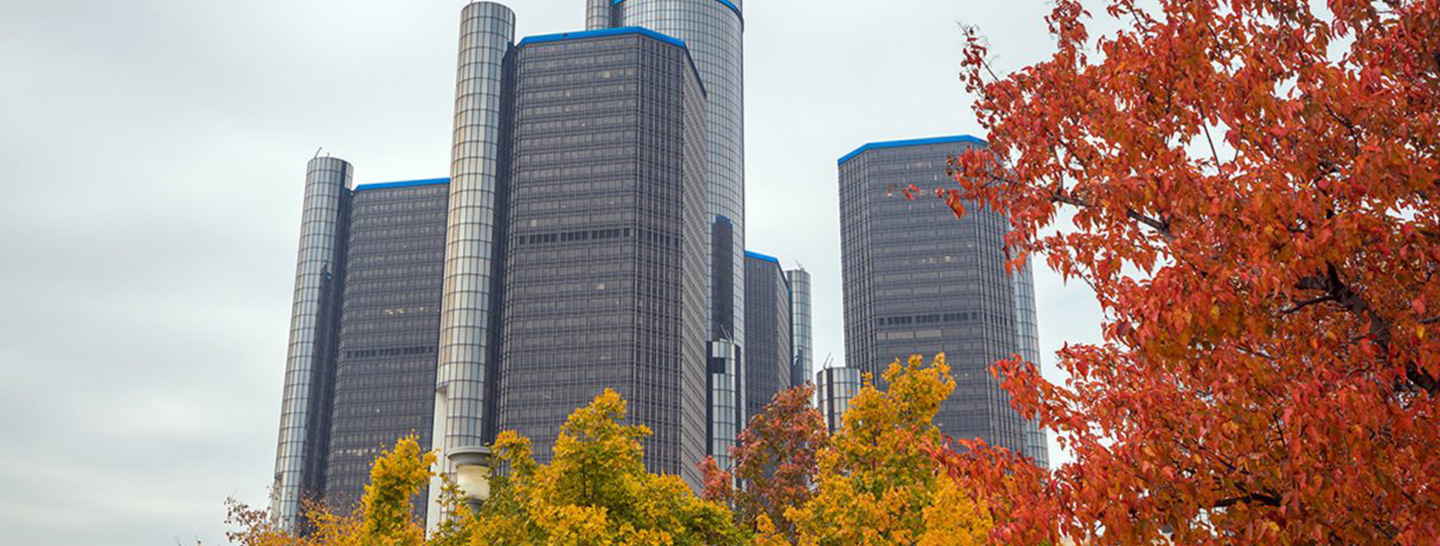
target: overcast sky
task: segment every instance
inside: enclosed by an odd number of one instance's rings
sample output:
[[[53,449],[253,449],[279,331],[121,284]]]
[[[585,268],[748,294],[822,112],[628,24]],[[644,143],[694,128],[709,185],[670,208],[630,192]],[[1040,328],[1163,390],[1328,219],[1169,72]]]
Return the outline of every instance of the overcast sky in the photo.
[[[319,148],[353,162],[358,183],[447,177],[460,0],[0,0],[0,368],[0,545],[148,545],[223,541],[223,500],[230,495],[262,505],[273,464],[305,163]],[[815,285],[816,353],[843,361],[836,159],[865,142],[979,132],[958,78],[960,23],[977,24],[990,39],[1002,70],[1040,61],[1053,47],[1042,20],[1045,0],[751,0],[746,3],[747,198],[748,246],[811,270]],[[1051,377],[1054,348],[1098,337],[1099,312],[1088,293],[1043,269],[1037,272],[1041,338]],[[522,36],[582,28],[583,0],[510,0]]]

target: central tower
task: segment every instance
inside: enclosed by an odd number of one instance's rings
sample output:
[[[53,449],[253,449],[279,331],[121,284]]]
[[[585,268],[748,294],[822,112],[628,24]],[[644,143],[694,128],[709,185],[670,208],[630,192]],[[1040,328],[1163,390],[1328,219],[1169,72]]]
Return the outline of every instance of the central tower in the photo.
[[[711,452],[723,466],[728,467],[728,448],[746,420],[742,369],[739,360],[745,340],[744,121],[743,86],[743,15],[740,0],[587,0],[587,27],[591,30],[618,27],[644,27],[676,38],[686,43],[707,93],[705,128],[707,173],[706,180],[707,231],[712,242],[707,313],[711,346]]]

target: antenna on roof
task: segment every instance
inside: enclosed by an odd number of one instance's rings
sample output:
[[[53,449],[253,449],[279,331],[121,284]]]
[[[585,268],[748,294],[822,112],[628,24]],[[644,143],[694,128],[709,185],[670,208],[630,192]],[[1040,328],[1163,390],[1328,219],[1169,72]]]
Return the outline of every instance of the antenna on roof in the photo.
[[[318,158],[320,154],[323,150],[323,146],[318,148],[317,149],[317,150],[312,158],[312,159],[317,158]]]
[[[829,369],[834,359],[833,351],[832,353],[827,354],[826,360],[822,366],[822,369]]]

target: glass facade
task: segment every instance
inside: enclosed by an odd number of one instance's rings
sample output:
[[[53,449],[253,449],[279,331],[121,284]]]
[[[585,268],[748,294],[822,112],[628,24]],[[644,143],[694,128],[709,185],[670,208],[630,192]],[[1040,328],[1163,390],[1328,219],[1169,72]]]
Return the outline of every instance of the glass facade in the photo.
[[[870,144],[841,159],[839,169],[842,228],[842,253],[847,363],[879,377],[888,364],[916,353],[928,357],[944,352],[958,386],[935,418],[943,433],[956,438],[984,438],[987,442],[1035,457],[1031,431],[1035,428],[1010,407],[1009,396],[987,370],[992,363],[1025,350],[1016,281],[1005,270],[1007,255],[1003,239],[1010,225],[1002,215],[974,206],[958,222],[942,199],[906,199],[902,192],[910,183],[923,188],[939,187],[946,179],[947,157],[984,142],[970,136]]]
[[[445,454],[451,449],[485,445],[493,434],[494,381],[486,381],[493,375],[498,294],[496,274],[499,251],[501,213],[504,129],[504,63],[513,41],[515,17],[510,8],[489,1],[467,4],[462,13],[456,92],[444,279],[438,362],[435,390],[434,446],[441,450],[437,476],[431,480],[429,521],[437,522],[441,476],[454,473]]]
[[[791,326],[791,290],[781,265],[774,257],[747,251],[746,258],[747,324],[750,330],[748,342],[744,349],[746,411],[742,422],[748,426],[749,419],[760,413],[776,394],[790,387],[793,361]]]
[[[786,270],[785,274],[791,290],[793,364],[791,374],[791,386],[800,386],[811,380],[813,371],[813,341],[811,295],[811,277],[805,269]]]
[[[350,225],[345,263],[346,270],[326,468],[325,504],[346,513],[358,504],[375,458],[401,437],[415,435],[423,449],[430,449],[433,420],[435,376],[443,274],[448,194],[447,180],[359,186],[351,199]],[[424,517],[424,495],[417,499],[417,515]]]
[[[858,392],[862,385],[861,373],[859,369],[848,367],[822,369],[816,376],[817,387],[818,407],[824,418],[829,432],[833,434],[839,431],[843,423],[843,413],[848,410],[850,401]]]
[[[645,27],[682,40],[688,48],[707,94],[705,113],[706,212],[711,219],[708,227],[712,240],[712,268],[720,273],[710,273],[711,299],[707,304],[707,318],[713,330],[722,332],[711,339],[721,345],[736,344],[743,348],[747,341],[745,291],[743,46],[743,17],[740,0],[611,0],[607,15],[596,0],[587,0],[587,26]],[[737,373],[718,373],[711,378],[712,420],[732,420],[723,408],[745,406],[742,371],[744,366],[731,366]],[[723,461],[733,441],[726,444],[727,424],[712,422],[712,455]],[[730,261],[715,263],[715,253],[725,253]],[[711,353],[726,353],[725,347],[712,347]],[[736,400],[721,400],[726,395],[739,396]],[[727,285],[733,288],[727,291],[715,285]]]
[[[510,158],[504,316],[502,323],[499,426],[532,439],[537,460],[546,462],[566,416],[610,387],[629,401],[630,422],[649,426],[654,434],[643,442],[649,471],[680,475],[698,487],[696,465],[705,455],[706,403],[704,174],[703,92],[685,48],[670,38],[636,28],[526,38],[513,52],[513,146]]]
[[[310,161],[307,168],[296,276],[291,319],[271,510],[284,528],[293,528],[301,514],[301,500],[320,496],[324,483],[324,460],[337,325],[335,318],[343,283],[348,197],[353,170],[350,164],[337,158],[317,157]]]

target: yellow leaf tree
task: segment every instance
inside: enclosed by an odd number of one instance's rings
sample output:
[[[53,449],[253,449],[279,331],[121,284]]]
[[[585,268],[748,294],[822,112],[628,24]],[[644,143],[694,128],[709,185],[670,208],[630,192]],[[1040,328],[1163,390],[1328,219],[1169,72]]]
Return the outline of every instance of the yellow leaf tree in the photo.
[[[799,530],[800,545],[809,546],[959,546],[983,543],[991,524],[969,494],[938,470],[936,463],[921,448],[941,443],[941,434],[932,421],[942,403],[955,387],[942,354],[927,366],[917,354],[904,365],[896,361],[884,374],[888,390],[880,390],[868,380],[844,415],[844,425],[819,456],[818,493],[810,502],[788,514]]]
[[[699,499],[678,476],[646,473],[640,440],[652,433],[646,426],[621,424],[626,415],[626,402],[616,393],[608,389],[587,406],[572,413],[556,441],[552,463],[540,466],[532,459],[530,441],[509,431],[500,434],[495,444],[496,456],[509,467],[509,475],[495,482],[495,495],[467,526],[473,531],[473,544],[507,546],[632,546],[722,546],[740,543],[727,508],[721,504]]]

